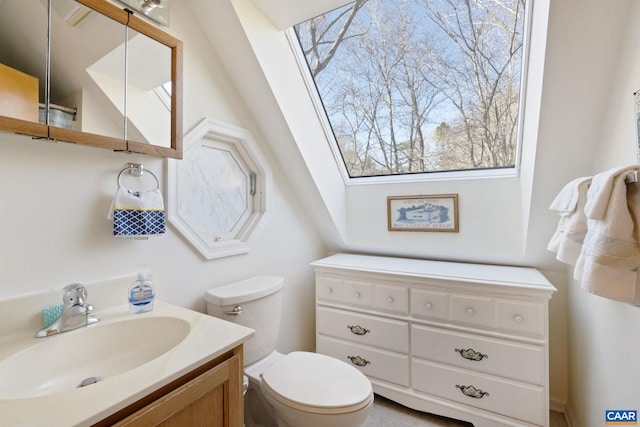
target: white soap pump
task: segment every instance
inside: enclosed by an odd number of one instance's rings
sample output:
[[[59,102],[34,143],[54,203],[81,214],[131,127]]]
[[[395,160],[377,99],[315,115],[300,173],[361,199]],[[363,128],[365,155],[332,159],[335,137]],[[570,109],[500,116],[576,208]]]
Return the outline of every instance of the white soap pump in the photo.
[[[153,310],[153,304],[155,295],[152,283],[147,276],[146,272],[142,271],[138,273],[137,280],[133,282],[129,289],[129,301],[130,313],[133,314],[148,312]]]

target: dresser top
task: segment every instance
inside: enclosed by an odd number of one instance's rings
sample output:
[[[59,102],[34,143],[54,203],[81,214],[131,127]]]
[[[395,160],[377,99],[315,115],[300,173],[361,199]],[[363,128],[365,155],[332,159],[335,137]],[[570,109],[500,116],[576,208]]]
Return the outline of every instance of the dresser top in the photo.
[[[533,288],[554,292],[555,288],[538,270],[534,268],[438,261],[390,257],[350,254],[338,254],[310,263],[318,270],[325,268],[347,270],[367,273],[388,274],[399,276],[429,278],[443,280],[498,284]]]

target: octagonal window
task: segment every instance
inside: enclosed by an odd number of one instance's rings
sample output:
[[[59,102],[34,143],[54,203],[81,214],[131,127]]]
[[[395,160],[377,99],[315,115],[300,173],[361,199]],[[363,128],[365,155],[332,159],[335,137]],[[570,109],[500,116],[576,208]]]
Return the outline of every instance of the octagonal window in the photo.
[[[205,120],[185,137],[184,159],[180,161],[169,159],[169,220],[206,258],[211,259],[249,252],[248,240],[266,212],[265,193],[270,177],[266,163],[248,132],[213,120]]]

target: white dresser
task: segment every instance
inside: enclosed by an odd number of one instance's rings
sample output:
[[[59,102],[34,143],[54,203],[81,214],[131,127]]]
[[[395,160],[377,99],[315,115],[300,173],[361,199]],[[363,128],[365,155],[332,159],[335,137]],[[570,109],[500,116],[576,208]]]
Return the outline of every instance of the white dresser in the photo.
[[[376,393],[411,408],[471,422],[476,427],[519,426],[549,426],[548,333],[548,302],[555,289],[537,269],[344,254],[338,254],[312,263],[316,273],[316,352],[333,356],[357,366],[371,381]]]

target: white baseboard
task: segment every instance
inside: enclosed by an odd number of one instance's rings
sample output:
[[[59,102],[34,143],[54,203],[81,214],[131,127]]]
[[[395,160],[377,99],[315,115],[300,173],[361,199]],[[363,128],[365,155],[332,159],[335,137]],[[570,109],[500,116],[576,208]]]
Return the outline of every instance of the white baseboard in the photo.
[[[565,405],[564,417],[567,423],[568,427],[579,427],[578,423],[575,417],[574,411],[570,405]]]
[[[566,401],[562,400],[556,399],[551,398],[549,403],[550,405],[550,410],[553,411],[558,412],[565,413]]]

